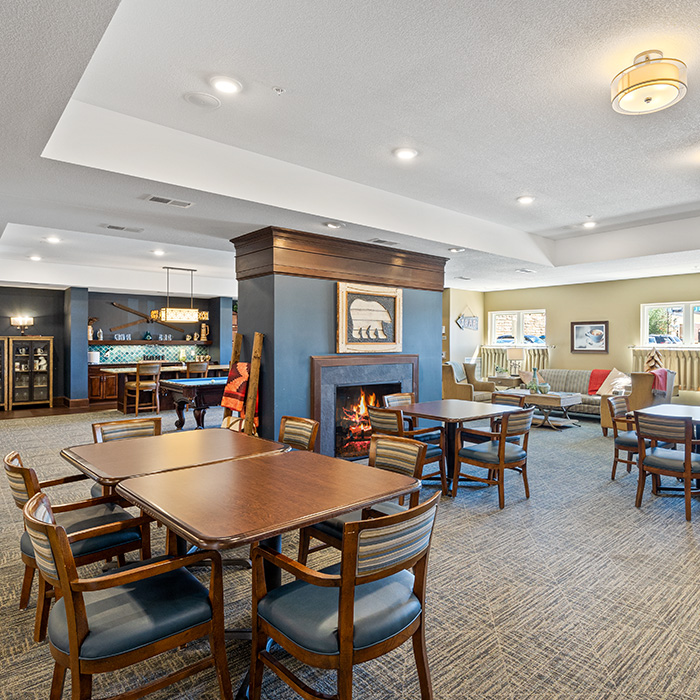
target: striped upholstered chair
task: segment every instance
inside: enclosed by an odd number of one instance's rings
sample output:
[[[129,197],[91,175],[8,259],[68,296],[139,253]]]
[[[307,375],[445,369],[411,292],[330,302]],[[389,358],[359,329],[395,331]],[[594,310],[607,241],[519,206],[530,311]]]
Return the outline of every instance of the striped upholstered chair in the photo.
[[[309,451],[313,451],[319,427],[319,422],[311,419],[289,416],[282,416],[280,424],[279,442],[286,444],[295,449]]]
[[[94,442],[99,443],[132,438],[161,435],[162,427],[162,420],[160,416],[155,417],[128,419],[106,422],[92,423],[92,430]],[[103,495],[103,487],[99,484],[94,484],[91,489],[91,496],[96,498]]]
[[[373,467],[395,472],[421,479],[423,466],[427,444],[407,438],[376,434],[371,436],[368,465]],[[300,530],[298,561],[303,564],[307,562],[308,554],[330,546],[341,550],[344,525],[348,522],[363,519],[363,515],[375,517],[405,511],[402,498],[399,503],[388,501],[374,506],[370,512],[354,511]],[[411,506],[417,505],[419,492],[415,492],[411,497]],[[311,537],[324,543],[324,544],[310,548]]]
[[[425,440],[427,446],[424,464],[438,462],[438,471],[423,475],[422,479],[440,477],[443,494],[447,494],[447,482],[444,439],[444,429],[427,428],[410,430],[405,429],[405,420],[401,409],[393,408],[380,408],[372,406],[367,406],[368,416],[373,434],[391,435],[399,437],[405,437],[421,441]],[[433,440],[436,433],[438,438],[437,445]]]
[[[141,550],[142,558],[150,557],[150,518],[144,517],[135,518],[122,508],[116,497],[103,497],[55,507],[60,524],[70,533],[81,532],[81,537],[71,545],[77,566],[105,560],[116,555],[121,563],[126,552]],[[83,475],[49,481],[39,482],[35,471],[23,465],[18,452],[10,452],[3,460],[5,473],[8,479],[14,501],[18,508],[23,509],[29,499],[47,487],[79,480]],[[25,531],[20,540],[20,550],[25,569],[20,598],[20,610],[27,607],[37,564],[34,550],[29,536]],[[45,637],[52,589],[40,574],[39,581],[34,636],[35,641],[42,641]],[[100,534],[94,538],[86,534],[94,528],[100,528]]]
[[[318,697],[352,700],[353,666],[385,654],[411,639],[417,668],[421,699],[428,700],[433,697],[426,651],[424,608],[428,554],[440,493],[420,505],[404,512],[374,519],[349,522],[344,525],[341,563],[316,572],[265,546],[253,547],[253,634],[250,685],[250,698],[259,699],[264,666],[268,666],[297,693],[307,698]],[[269,637],[304,664],[337,671],[337,695],[321,695],[311,689],[265,648]],[[267,592],[264,580],[263,563],[272,564],[292,574],[297,580]]]
[[[637,465],[634,456],[639,454],[638,437],[634,427],[634,417],[629,412],[629,400],[627,396],[608,396],[603,398],[607,403],[613,429],[614,447],[614,457],[611,475],[611,479],[615,480],[617,465],[621,463],[626,464],[627,472],[631,472],[631,467]],[[627,453],[627,459],[620,457],[621,452]]]
[[[692,450],[700,444],[700,440],[694,438],[694,429],[691,417],[670,417],[649,415],[635,410],[634,416],[638,441],[638,451],[639,478],[635,505],[640,508],[647,475],[652,474],[652,493],[656,495],[661,491],[674,491],[679,489],[672,487],[661,487],[660,476],[671,476],[683,481],[683,490],[685,501],[685,514],[687,522],[691,520],[691,495],[700,495],[700,489],[692,489],[692,479],[700,479],[700,454]],[[683,449],[669,449],[680,445]]]
[[[137,691],[112,697],[140,697],[212,666],[216,668],[221,698],[233,699],[224,642],[222,568],[220,555],[213,551],[204,551],[178,558],[159,558],[131,564],[123,569],[110,570],[109,575],[80,579],[72,549],[81,541],[57,522],[46,494],[38,493],[29,500],[24,509],[25,529],[36,553],[36,561],[42,577],[62,594],[51,610],[48,621],[48,638],[51,655],[55,661],[50,696],[53,700],[61,698],[67,669],[71,670],[72,699],[87,700],[92,697],[93,675],[123,668],[204,637],[209,636],[211,655],[187,665],[181,659],[171,674],[148,682]],[[209,589],[183,567],[198,564],[206,560],[212,561]]]
[[[452,495],[456,496],[460,478],[490,485],[497,485],[499,497],[499,508],[504,509],[504,469],[512,469],[522,474],[526,498],[529,498],[529,487],[527,477],[527,448],[534,407],[519,411],[504,414],[501,420],[500,430],[494,432],[469,429],[469,433],[489,438],[487,442],[466,445],[460,448],[463,439],[462,432],[467,432],[460,429],[456,430],[456,459],[455,472],[452,487]],[[469,465],[488,470],[486,477],[462,472],[462,465]],[[513,443],[508,438],[522,437],[522,444]]]

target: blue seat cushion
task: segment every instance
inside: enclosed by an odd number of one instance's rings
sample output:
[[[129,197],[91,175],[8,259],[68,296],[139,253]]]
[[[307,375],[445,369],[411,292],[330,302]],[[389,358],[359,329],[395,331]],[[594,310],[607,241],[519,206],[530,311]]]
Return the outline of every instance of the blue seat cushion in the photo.
[[[80,648],[80,659],[102,659],[134,650],[211,620],[212,614],[207,588],[185,569],[177,570],[102,591],[91,591],[83,593],[86,609],[89,631]],[[51,644],[64,653],[69,654],[69,639],[64,599],[60,598],[49,612],[48,633]],[[136,562],[116,571],[121,571],[141,566],[145,562]]]
[[[684,472],[684,466],[685,450],[672,450],[659,447],[655,447],[646,452],[645,458],[643,462],[644,466],[666,469],[672,471],[682,473]],[[700,477],[700,454],[691,453],[691,473]]]
[[[459,450],[459,454],[460,458],[495,464],[499,463],[499,441],[489,441],[489,442],[473,445],[466,446]],[[526,452],[520,445],[505,441],[504,459],[505,463],[520,461],[528,457]]]
[[[439,442],[442,434],[440,430],[436,430],[421,435],[413,436],[415,439],[421,442],[431,443],[434,442]]]
[[[341,539],[345,523],[349,522],[362,520],[362,511],[355,511],[326,520],[313,526],[315,528],[331,536]],[[389,501],[372,506],[372,510],[379,512],[385,515],[390,515],[405,511],[408,508],[392,501]]]
[[[440,456],[442,452],[439,445],[435,445],[430,443],[427,443],[426,455],[425,460],[426,462],[436,458]]]
[[[619,431],[614,443],[619,447],[629,447],[638,448],[638,437],[636,431]],[[644,440],[647,447],[651,444],[649,440]]]
[[[339,589],[314,586],[298,580],[270,591],[258,604],[258,615],[292,641],[305,649],[319,654],[332,655],[339,653],[338,630],[338,611]],[[357,586],[355,592],[353,645],[355,649],[366,648],[390,638],[411,624],[421,614],[421,604],[412,591],[414,578],[410,572],[402,571],[389,577]],[[324,574],[340,574],[340,563],[322,570]]]
[[[131,515],[117,504],[104,504],[56,514],[56,521],[65,528],[68,534],[90,528],[131,519]],[[74,556],[78,557],[84,555],[91,554],[118,546],[141,541],[139,528],[135,528],[79,541],[72,543],[71,548]],[[34,558],[34,551],[29,535],[24,531],[20,543],[21,551],[28,556]]]

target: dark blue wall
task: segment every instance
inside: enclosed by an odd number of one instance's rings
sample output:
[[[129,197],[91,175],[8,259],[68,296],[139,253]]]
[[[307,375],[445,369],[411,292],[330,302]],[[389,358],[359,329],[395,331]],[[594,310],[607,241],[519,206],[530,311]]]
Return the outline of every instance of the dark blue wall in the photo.
[[[229,364],[232,352],[232,312],[233,300],[229,297],[222,297],[209,300],[209,306],[210,320],[208,324],[210,327],[212,346],[209,354],[217,358],[221,364]]]
[[[87,399],[88,395],[87,355],[88,349],[87,331],[88,309],[88,288],[68,288],[64,293],[64,354],[65,358],[64,373],[64,395],[70,399]]]
[[[249,360],[253,334],[256,330],[265,333],[261,379],[261,436],[269,438],[276,437],[281,416],[286,415],[310,416],[310,356],[336,354],[336,308],[337,282],[281,275],[239,281],[239,332],[244,334],[244,349],[242,359]],[[441,399],[441,349],[442,293],[405,289],[403,304],[403,354],[419,354],[419,397],[422,401]]]

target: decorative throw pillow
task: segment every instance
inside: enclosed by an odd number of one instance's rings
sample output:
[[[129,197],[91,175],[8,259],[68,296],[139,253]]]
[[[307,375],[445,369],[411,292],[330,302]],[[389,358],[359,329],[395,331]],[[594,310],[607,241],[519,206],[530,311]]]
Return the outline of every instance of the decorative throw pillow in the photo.
[[[610,395],[617,391],[623,390],[631,386],[631,377],[625,373],[613,368],[605,380],[596,393],[600,396],[606,395]]]
[[[527,386],[533,379],[533,371],[520,371],[519,374],[521,381]],[[539,383],[543,383],[546,381],[542,377],[538,371],[537,378]]]

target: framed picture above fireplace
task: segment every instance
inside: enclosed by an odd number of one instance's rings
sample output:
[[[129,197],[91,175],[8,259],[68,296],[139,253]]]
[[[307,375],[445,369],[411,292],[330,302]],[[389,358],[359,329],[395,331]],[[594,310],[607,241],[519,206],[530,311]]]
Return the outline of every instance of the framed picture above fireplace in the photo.
[[[403,290],[398,288],[338,282],[337,315],[337,353],[402,352],[402,310]]]

